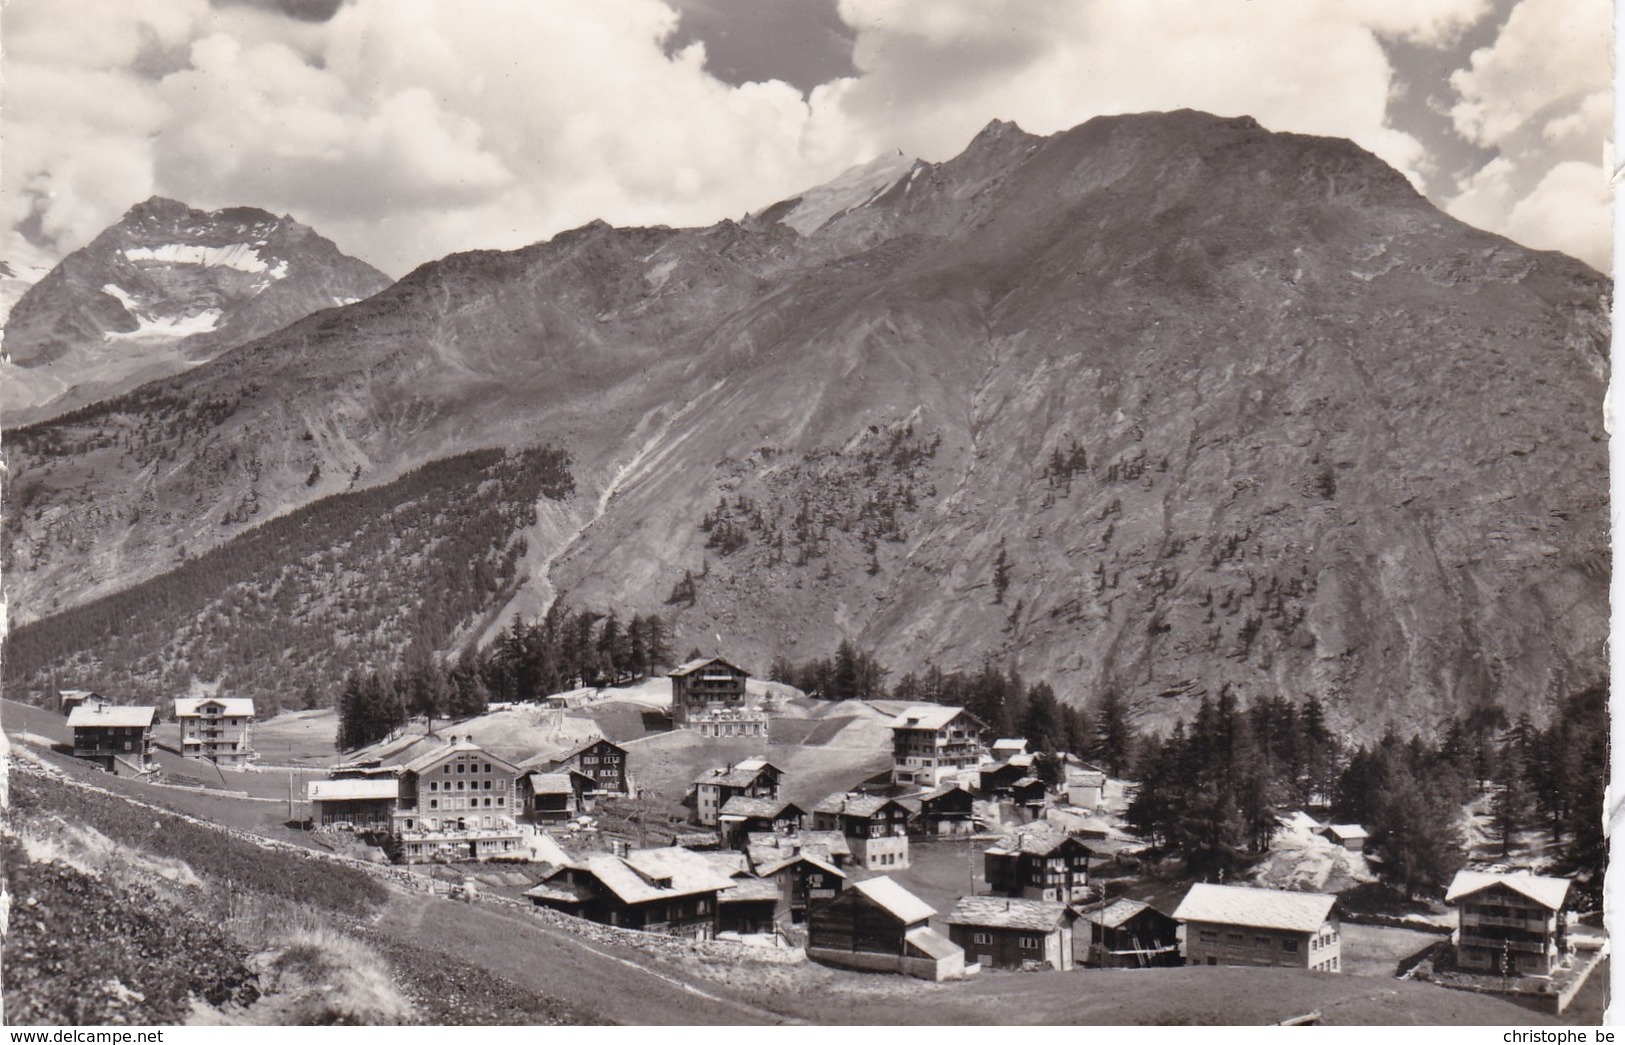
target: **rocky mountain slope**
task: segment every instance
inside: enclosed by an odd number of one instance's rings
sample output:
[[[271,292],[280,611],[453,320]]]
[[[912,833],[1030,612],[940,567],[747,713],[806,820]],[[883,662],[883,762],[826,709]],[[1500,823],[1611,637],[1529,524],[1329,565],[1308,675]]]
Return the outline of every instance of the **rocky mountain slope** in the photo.
[[[224,350],[261,337],[315,311],[350,304],[388,286],[388,278],[293,219],[246,207],[206,213],[156,196],[136,206],[84,248],[74,252],[23,292],[5,323],[3,411],[8,427],[54,414],[203,362]]]
[[[1519,710],[1601,677],[1607,614],[1606,454],[1599,409],[1606,378],[1608,281],[1579,262],[1476,231],[1436,211],[1394,171],[1346,141],[1269,133],[1250,120],[1181,113],[1101,118],[1047,139],[995,122],[949,162],[912,165],[883,191],[851,193],[806,233],[784,224],[796,201],[704,230],[583,228],[518,252],[452,255],[360,304],[310,317],[222,359],[104,405],[18,432],[5,551],[14,618],[39,618],[166,572],[182,543],[193,553],[228,542],[244,528],[232,509],[250,495],[269,515],[469,447],[555,443],[570,452],[576,494],[539,503],[511,612],[534,613],[560,593],[571,604],[668,615],[677,648],[721,640],[745,664],[824,654],[846,636],[896,670],[1008,663],[1083,702],[1114,686],[1165,722],[1226,682],[1246,693],[1319,693],[1342,725],[1373,732],[1493,698]]]

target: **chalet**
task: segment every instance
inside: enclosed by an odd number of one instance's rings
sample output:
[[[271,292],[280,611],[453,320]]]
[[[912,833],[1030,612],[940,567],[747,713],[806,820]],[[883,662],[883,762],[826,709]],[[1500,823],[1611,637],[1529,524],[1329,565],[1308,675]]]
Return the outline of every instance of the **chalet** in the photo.
[[[391,826],[407,863],[441,860],[481,859],[520,852],[524,846],[516,818],[520,815],[517,781],[524,773],[517,766],[489,753],[466,738],[441,744],[398,768],[399,795]]]
[[[693,782],[694,802],[693,815],[696,823],[706,826],[718,826],[722,807],[734,796],[776,800],[783,772],[764,758],[751,758],[729,766],[708,770]]]
[[[1568,948],[1568,927],[1565,909],[1571,884],[1567,879],[1527,874],[1500,874],[1462,870],[1457,873],[1446,894],[1446,901],[1459,907],[1456,940],[1457,965],[1464,969],[1485,971],[1504,976],[1529,974],[1548,975],[1564,958]]]
[[[974,795],[960,784],[949,784],[925,794],[918,799],[919,811],[910,822],[910,829],[915,835],[932,836],[949,836],[975,833],[976,827],[974,812]]]
[[[1348,825],[1330,824],[1320,829],[1319,834],[1345,850],[1356,852],[1363,851],[1368,835],[1365,829],[1359,825]]]
[[[674,727],[693,729],[705,736],[718,737],[767,737],[767,717],[750,698],[747,691],[749,672],[719,657],[691,660],[668,673],[672,686],[672,720]]]
[[[750,834],[767,832],[788,833],[800,830],[806,815],[798,805],[775,798],[758,798],[735,794],[724,803],[718,816],[718,825],[722,845],[726,848],[744,848]]]
[[[807,957],[825,964],[871,971],[899,972],[929,980],[960,978],[964,972],[964,951],[930,927],[928,921],[936,910],[886,875],[856,883],[835,896],[811,905],[807,917],[808,934]]]
[[[1095,769],[1068,769],[1065,779],[1065,786],[1068,805],[1090,810],[1099,809],[1104,803],[1106,774]]]
[[[1121,898],[1082,911],[1088,930],[1084,961],[1089,965],[1102,968],[1138,968],[1181,964],[1178,939],[1178,924],[1174,919],[1143,902],[1126,898]]]
[[[1010,797],[1013,804],[1030,818],[1040,817],[1049,800],[1049,789],[1043,781],[1034,776],[1027,776],[1016,781],[1010,788]]]
[[[854,864],[853,854],[847,839],[840,831],[802,830],[787,834],[754,832],[747,835],[745,852],[752,866],[773,862],[789,855],[805,853],[815,856],[838,869],[846,869]]]
[[[909,847],[907,827],[911,812],[895,798],[847,793],[833,795],[820,802],[813,810],[813,828],[819,831],[838,831],[844,836],[858,865],[869,870],[906,868],[909,864]]]
[[[1325,894],[1199,883],[1193,885],[1171,917],[1185,926],[1185,963],[1191,965],[1266,966],[1295,968],[1326,972],[1340,972],[1340,924],[1335,911],[1335,896]]]
[[[757,863],[753,861],[753,870],[760,877],[774,882],[778,891],[778,910],[787,915],[792,923],[803,924],[810,905],[836,895],[846,887],[847,875],[830,860],[810,852],[796,850],[786,855],[781,851],[773,858]]]
[[[392,828],[394,812],[399,798],[399,782],[394,773],[376,776],[362,776],[310,781],[307,786],[307,794],[311,807],[311,823],[317,829],[332,829],[374,833],[388,833]]]
[[[112,701],[96,692],[91,690],[76,689],[58,690],[58,701],[59,709],[64,716],[69,715],[76,707],[99,704],[110,705]]]
[[[991,892],[1003,896],[1070,903],[1086,900],[1088,896],[1090,850],[1083,840],[1046,822],[1040,821],[1025,826],[984,851],[985,879]]]
[[[237,698],[206,697],[202,698],[177,698],[174,702],[174,717],[180,725],[182,754],[186,757],[204,759],[223,766],[244,766],[254,758],[251,735],[255,716],[255,707],[252,698]]]
[[[596,793],[596,780],[573,768],[548,773],[533,772],[521,775],[516,781],[516,791],[520,814],[537,823],[555,823],[571,819],[591,808],[590,797]]]
[[[1033,778],[1035,756],[1028,754],[1017,754],[1003,761],[984,764],[978,768],[978,786],[983,795],[992,798],[1008,798],[1013,787],[1020,781]]]
[[[760,877],[742,868],[729,873],[730,887],[719,891],[717,910],[717,932],[747,935],[771,933],[775,931],[781,911],[787,918],[789,909],[784,906],[781,885],[776,879]],[[714,857],[723,854],[705,854]]]
[[[982,723],[962,708],[937,705],[913,705],[892,720],[894,764],[892,774],[892,784],[936,788],[948,779],[976,766],[981,759],[981,745],[978,738]]]
[[[556,868],[525,894],[534,904],[566,912],[602,924],[700,939],[711,939],[717,930],[719,893],[733,887],[733,878],[705,855],[677,847],[631,851],[624,856],[597,854]]]
[[[115,705],[85,701],[73,709],[67,717],[67,726],[73,730],[73,747],[75,756],[89,760],[114,773],[147,772],[153,745],[153,725],[156,709],[149,706]]]
[[[595,785],[582,798],[590,799],[607,795],[628,795],[633,792],[626,749],[602,737],[596,737],[562,754],[546,755],[524,760],[521,767],[545,773],[554,773],[566,770],[574,770],[591,779]]]
[[[1061,971],[1073,969],[1074,925],[1079,915],[1068,905],[1062,902],[987,896],[966,896],[959,899],[947,920],[950,940],[983,968],[1018,969],[1048,968]]]

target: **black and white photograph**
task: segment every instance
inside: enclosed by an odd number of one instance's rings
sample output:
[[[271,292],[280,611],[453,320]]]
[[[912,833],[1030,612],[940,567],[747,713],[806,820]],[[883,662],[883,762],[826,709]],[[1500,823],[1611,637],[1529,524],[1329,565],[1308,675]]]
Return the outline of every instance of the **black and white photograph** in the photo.
[[[1610,386],[1615,112],[1613,4],[1593,0],[0,0],[0,868],[0,1013],[11,1028],[126,1029],[180,1044],[254,1027],[927,1026],[966,1041],[984,1024],[1137,1028],[1280,1026],[1519,1028],[1537,1042],[1609,1023]]]

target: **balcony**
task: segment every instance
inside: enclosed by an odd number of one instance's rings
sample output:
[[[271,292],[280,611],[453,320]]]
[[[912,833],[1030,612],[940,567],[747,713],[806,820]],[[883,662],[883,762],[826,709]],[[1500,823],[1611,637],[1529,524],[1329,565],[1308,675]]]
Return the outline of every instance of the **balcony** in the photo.
[[[1461,946],[1481,948],[1494,951],[1506,950],[1511,951],[1547,955],[1552,954],[1552,948],[1548,941],[1503,940],[1491,937],[1478,937],[1464,934],[1460,939]]]
[[[1515,928],[1537,933],[1554,932],[1556,927],[1553,919],[1536,915],[1521,917],[1495,916],[1464,912],[1460,915],[1462,927],[1479,926],[1495,926]]]

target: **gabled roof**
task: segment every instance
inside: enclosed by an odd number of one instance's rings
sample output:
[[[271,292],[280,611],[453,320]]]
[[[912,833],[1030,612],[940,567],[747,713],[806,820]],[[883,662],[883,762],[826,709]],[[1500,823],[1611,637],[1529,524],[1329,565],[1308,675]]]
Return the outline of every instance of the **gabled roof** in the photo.
[[[1082,846],[1084,842],[1046,821],[1036,821],[1018,829],[1006,838],[1001,838],[997,844],[983,851],[990,854],[1005,855],[1023,854],[1041,856],[1047,856],[1069,842]]]
[[[1085,913],[1086,919],[1107,928],[1118,928],[1141,913],[1148,910],[1162,919],[1169,919],[1166,915],[1144,902],[1123,897],[1113,901],[1109,904]]]
[[[517,764],[517,768],[526,769],[538,768],[548,770],[581,756],[589,750],[600,745],[606,745],[625,755],[625,748],[601,736],[595,736],[572,747],[567,747],[537,753],[522,760]]]
[[[910,729],[935,730],[943,728],[961,716],[978,725],[982,724],[961,707],[926,704],[909,706],[889,723],[891,729]]]
[[[1568,879],[1533,875],[1528,873],[1502,874],[1459,870],[1447,891],[1446,902],[1451,903],[1496,885],[1501,885],[1540,904],[1550,910],[1560,910],[1565,902],[1571,885]]]
[[[729,798],[719,810],[720,815],[772,819],[777,819],[784,815],[801,816],[803,811],[793,803],[776,799],[753,798],[741,795],[736,795]]]
[[[1094,786],[1104,786],[1107,778],[1105,773],[1095,770],[1075,769],[1068,772],[1065,779],[1068,786],[1081,786],[1085,787]]]
[[[255,713],[255,705],[252,698],[236,697],[205,697],[203,698],[176,698],[174,702],[174,713],[176,717],[195,717],[201,715],[201,709],[204,705],[213,704],[220,705],[224,715],[253,717]]]
[[[688,661],[669,672],[667,677],[677,677],[686,676],[712,664],[719,664],[731,669],[737,673],[749,676],[750,672],[720,657],[713,657],[709,658],[700,658]]]
[[[846,873],[821,856],[805,851],[800,851],[763,862],[756,866],[756,873],[764,878],[774,875],[799,862],[804,862],[843,879],[847,877]]]
[[[757,758],[744,761],[727,768],[718,767],[710,769],[701,774],[694,782],[696,786],[704,784],[744,788],[752,786],[766,770],[770,769],[782,775],[782,771],[765,760]]]
[[[937,801],[957,791],[970,796],[974,799],[975,794],[967,788],[956,782],[937,787],[934,791],[919,795],[917,801],[923,805]]]
[[[617,899],[626,904],[637,904],[667,898],[728,889],[733,880],[700,854],[676,846],[662,849],[636,850],[621,858],[608,854],[597,854],[554,871],[544,879],[543,884],[558,888],[569,870],[588,873]]]
[[[538,795],[551,794],[571,794],[574,790],[571,775],[567,773],[532,773],[527,776],[533,793]]]
[[[392,775],[384,778],[374,777],[347,778],[332,780],[311,780],[307,786],[307,798],[312,801],[349,801],[394,799],[398,797],[399,787],[398,779]]]
[[[401,766],[403,772],[422,773],[432,769],[448,759],[457,756],[474,754],[501,766],[504,770],[518,775],[522,772],[519,767],[508,761],[492,754],[480,746],[469,741],[454,741],[428,751]]]
[[[66,722],[69,727],[151,727],[157,709],[150,706],[116,705],[110,704],[80,704],[69,713]]]
[[[1171,917],[1178,921],[1233,925],[1310,933],[1317,932],[1332,913],[1336,898],[1327,894],[1198,883],[1192,886]]]
[[[851,856],[851,848],[844,835],[838,831],[804,831],[784,835],[768,832],[751,832],[747,834],[747,852],[752,863],[760,865],[792,857],[798,854],[812,856],[826,862],[833,862],[837,856]]]
[[[936,913],[935,909],[888,876],[881,876],[853,884],[852,888],[860,892],[870,900],[896,917],[906,925],[925,920]]]
[[[780,886],[775,880],[751,876],[733,877],[731,886],[718,894],[718,902],[722,904],[745,902],[776,902],[780,897]]]
[[[835,814],[865,819],[873,817],[889,805],[895,805],[907,813],[907,808],[895,799],[884,796],[838,793],[827,797],[816,805],[813,812],[827,814]]]
[[[947,924],[1001,928],[1022,929],[1046,932],[1065,925],[1076,916],[1067,905],[1057,901],[1009,898],[992,896],[965,896],[959,898],[947,919]]]
[[[1322,829],[1322,833],[1330,834],[1340,841],[1368,838],[1368,833],[1361,825],[1349,825],[1329,824]]]
[[[1013,753],[1021,753],[1027,751],[1027,740],[1023,738],[998,738],[991,744],[991,750],[995,752],[1006,751]]]

